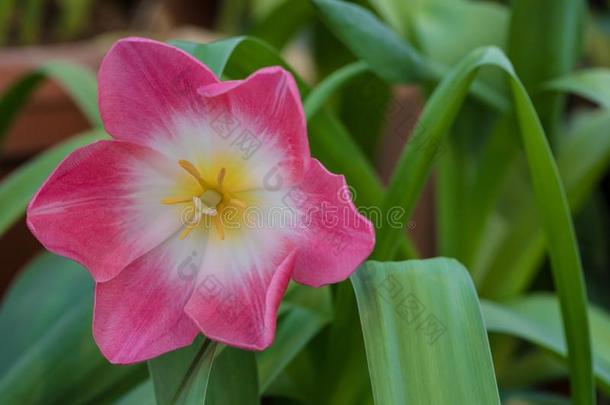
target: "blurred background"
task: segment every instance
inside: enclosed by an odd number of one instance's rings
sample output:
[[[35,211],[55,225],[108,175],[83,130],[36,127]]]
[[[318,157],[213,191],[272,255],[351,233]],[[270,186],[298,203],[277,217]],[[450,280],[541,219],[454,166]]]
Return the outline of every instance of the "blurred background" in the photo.
[[[50,61],[63,60],[81,65],[95,71],[103,55],[117,38],[132,35],[151,37],[162,40],[177,39],[205,42],[236,35],[252,35],[263,39],[281,51],[287,62],[312,86],[337,69],[357,59],[322,23],[307,0],[124,0],[0,0],[0,94],[6,92],[18,78]],[[355,79],[331,100],[331,106],[378,170],[381,178],[386,181],[401,150],[417,120],[427,93],[417,86],[389,86],[370,72]],[[25,103],[15,120],[7,120],[4,111],[0,111],[0,124],[7,133],[0,141],[0,177],[4,178],[33,156],[68,138],[89,128],[88,120],[62,87],[46,80]],[[605,172],[601,181],[576,215],[575,220],[591,301],[610,309],[610,296],[606,293],[610,282],[610,176]],[[576,67],[610,67],[610,0],[590,0],[585,21],[582,55]],[[30,234],[22,218],[0,237],[0,295],[20,269],[42,249]],[[439,250],[436,242],[433,176],[420,200],[415,215],[407,226],[424,258],[434,256]],[[577,96],[569,96],[566,101],[566,116],[576,116],[575,112],[593,110],[593,104]],[[544,270],[537,273],[534,289],[551,289],[552,284],[547,263]],[[500,33],[490,42],[508,46],[506,33]],[[486,2],[508,11],[509,1]],[[446,37],[446,48],[452,48],[452,37]],[[362,6],[372,9],[368,1],[357,1]],[[479,45],[488,45],[482,35]],[[441,20],[430,20],[431,26]]]

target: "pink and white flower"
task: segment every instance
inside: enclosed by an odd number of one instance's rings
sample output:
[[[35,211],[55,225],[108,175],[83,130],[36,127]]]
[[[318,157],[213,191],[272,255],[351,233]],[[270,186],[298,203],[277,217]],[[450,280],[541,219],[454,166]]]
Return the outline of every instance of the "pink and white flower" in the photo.
[[[99,72],[99,106],[106,129],[115,139],[97,142],[71,153],[43,184],[28,206],[27,221],[32,232],[48,250],[75,260],[87,268],[96,282],[93,334],[102,352],[113,363],[139,362],[190,344],[198,333],[224,343],[246,349],[262,350],[273,342],[278,306],[290,280],[314,287],[345,280],[370,253],[375,242],[372,226],[343,195],[345,179],[329,172],[310,155],[304,116],[297,87],[291,75],[279,67],[263,68],[242,81],[219,81],[207,67],[177,48],[147,39],[129,38],[117,42],[105,57]],[[277,218],[278,208],[289,213],[290,224]]]

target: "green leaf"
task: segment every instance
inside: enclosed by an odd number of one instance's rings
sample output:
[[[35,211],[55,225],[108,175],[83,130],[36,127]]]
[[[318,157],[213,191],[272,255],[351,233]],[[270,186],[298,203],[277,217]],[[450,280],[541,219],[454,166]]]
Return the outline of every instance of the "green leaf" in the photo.
[[[308,121],[319,111],[330,96],[355,77],[368,71],[368,65],[365,63],[360,61],[345,66],[329,75],[310,92],[304,102],[304,110]]]
[[[154,388],[151,380],[149,379],[144,382],[136,386],[115,402],[114,405],[139,405],[148,404],[152,405],[155,404],[155,397]]]
[[[562,75],[570,71],[580,55],[584,10],[584,2],[580,0],[541,0],[534,3],[526,0],[516,0],[511,3],[512,13],[510,31],[509,54],[517,72],[522,79],[526,89],[532,89],[544,82]]]
[[[320,15],[329,28],[354,54],[368,63],[372,69],[388,82],[408,82],[417,80],[437,78],[439,74],[437,67],[432,67],[431,63],[423,58],[418,52],[405,42],[393,31],[381,22],[378,18],[362,7],[352,3],[330,0],[313,0]]]
[[[414,38],[413,43],[417,45],[423,54],[444,66],[453,66],[474,49],[484,46],[495,46],[506,50],[508,29],[510,18],[510,10],[504,5],[487,1],[474,2],[469,0],[454,0],[450,1],[436,0],[426,0],[414,14]],[[499,94],[506,94],[506,87],[501,72],[492,70],[481,72],[478,79]]]
[[[282,49],[295,35],[302,28],[312,19],[314,15],[313,8],[307,0],[284,0],[256,22],[254,26],[250,31],[250,34],[265,41],[277,49]]]
[[[475,289],[466,270],[455,260],[438,258],[429,260],[398,262],[367,262],[351,277],[358,303],[375,402],[379,404],[500,404],[490,351]]]
[[[541,0],[534,2],[526,0],[515,0],[511,2],[512,14],[510,27],[508,55],[513,62],[517,73],[528,91],[533,92],[543,83],[567,73],[573,68],[580,55],[583,23],[585,12],[585,2],[581,0]],[[555,143],[564,98],[559,93],[532,93],[534,104],[549,138]]]
[[[470,270],[467,253],[472,231],[482,213],[474,210],[474,206],[483,204],[486,193],[490,189],[484,189],[480,196],[471,191],[471,185],[477,177],[487,173],[481,173],[476,166],[478,162],[487,158],[496,162],[501,161],[503,156],[507,154],[505,149],[499,156],[485,154],[480,145],[494,138],[495,131],[493,127],[497,121],[497,115],[474,100],[466,100],[449,131],[447,140],[442,146],[438,153],[438,167],[435,196],[436,200],[438,253],[444,256],[453,257],[459,260]],[[469,217],[471,209],[475,215]],[[489,73],[503,73],[489,70]],[[498,180],[494,176],[493,181]]]
[[[409,83],[415,81],[439,81],[448,71],[447,67],[427,59],[419,53],[367,10],[357,5],[343,1],[331,0],[313,0],[321,17],[330,29],[354,54],[368,63],[372,71],[388,82],[393,83]],[[473,86],[471,90],[474,95],[494,108],[502,111],[507,109],[508,105],[504,95],[477,81]]]
[[[100,353],[93,339],[91,329],[93,301],[93,284],[83,268],[60,257],[45,253],[24,270],[10,290],[3,304],[0,320],[0,334],[8,338],[3,340],[2,369],[0,376],[0,403],[82,403],[113,398],[144,379],[147,370],[141,365],[127,367],[111,365]]]
[[[72,63],[59,61],[45,64],[20,78],[0,96],[0,144],[16,117],[36,88],[46,79],[51,79],[61,86],[70,96],[89,121],[93,127],[102,128],[103,125],[99,116],[97,102],[97,84],[95,76],[88,69]]]
[[[571,129],[558,147],[557,158],[558,166],[566,188],[570,204],[574,211],[580,208],[597,184],[603,177],[610,164],[610,138],[606,132],[610,125],[610,111],[601,110],[589,113],[583,113],[576,117]]]
[[[490,2],[475,2],[462,0],[442,1],[427,1],[416,12],[414,18],[415,30],[415,41],[426,56],[449,67],[458,62],[471,51],[482,46],[495,46],[504,49],[507,41],[507,34],[510,14],[508,9],[503,5]]]
[[[330,292],[330,288],[314,288],[297,285],[292,285],[284,298],[284,302],[279,310],[282,314],[279,318],[274,342],[269,348],[256,355],[258,371],[260,394],[264,393],[307,344],[332,320],[332,308]]]
[[[504,48],[509,20],[509,13],[505,6],[490,2],[476,2],[460,0],[445,1],[441,0],[411,0],[407,2],[398,0],[369,0],[371,4],[388,23],[392,27],[404,38],[416,44],[421,51],[435,60],[449,66],[477,47],[493,45]]]
[[[520,353],[513,357],[516,353],[512,350],[519,342],[511,336],[501,336],[491,335],[490,340],[505,344],[508,349],[505,357],[507,357],[506,366],[500,365],[497,363],[502,354],[498,355],[498,350],[504,349],[501,347],[497,347],[494,357],[494,363],[497,377],[503,389],[524,389],[562,379],[566,379],[568,375],[565,359],[558,358],[557,356],[547,351],[528,351],[524,354]],[[482,308],[485,305],[482,299]]]
[[[193,375],[193,382],[201,387],[196,391],[192,391],[188,401],[171,401],[168,403],[195,403],[204,405],[227,404],[258,404],[257,371],[253,353],[229,347],[219,346],[216,350],[215,359],[203,362],[207,369],[208,375]],[[153,380],[157,380],[154,386],[152,380],[148,380],[132,389],[115,404],[119,405],[130,405],[151,404],[155,402],[155,390],[157,404],[167,403],[167,399],[171,397],[171,389],[176,387],[182,373],[190,363],[195,352],[202,347],[203,338],[199,338],[193,346],[178,350],[179,354],[169,353],[148,363],[153,374]],[[197,382],[196,378],[201,378],[205,380]],[[160,363],[152,364],[164,358]],[[207,384],[207,390],[203,386]],[[185,355],[190,352],[190,356]]]
[[[3,300],[0,313],[0,333],[3,337],[3,343],[0,347],[0,375],[6,373],[13,364],[51,328],[57,320],[76,303],[86,299],[93,300],[93,283],[90,277],[82,267],[73,261],[48,253],[43,253],[32,260],[11,286]],[[22,324],[27,318],[27,325]]]
[[[435,90],[425,107],[410,143],[406,145],[390,183],[382,209],[383,217],[386,221],[392,211],[399,207],[404,209],[405,214],[394,219],[403,224],[408,220],[433,164],[444,135],[452,123],[479,68],[487,65],[499,67],[508,75],[519,125],[540,218],[544,229],[552,265],[554,281],[560,299],[570,354],[570,366],[572,387],[577,403],[587,404],[592,402],[593,385],[586,305],[586,297],[581,263],[567,199],[549,146],[533,106],[525,90],[502,51],[496,48],[483,48],[473,52],[454,68]],[[375,257],[385,259],[391,258],[402,227],[387,223],[378,233]],[[422,151],[422,144],[427,148]]]
[[[337,115],[355,142],[364,153],[370,162],[378,162],[379,152],[384,143],[385,132],[389,129],[392,119],[389,115],[396,117],[403,106],[402,99],[394,99],[392,87],[372,72],[368,71],[358,76],[346,86],[341,89],[337,98],[336,107]]]
[[[234,78],[243,78],[261,67],[277,65],[283,67],[291,72],[295,78],[300,90],[303,86],[303,83],[295,73],[283,60],[275,50],[264,42],[255,38],[243,36],[238,36],[231,38],[212,42],[208,44],[201,44],[187,41],[177,40],[170,41],[171,44],[191,54],[209,67],[217,76],[222,77],[224,74]]]
[[[520,192],[521,198],[518,206],[513,204],[514,217],[502,218],[503,223],[511,223],[509,231],[505,232],[497,248],[493,250],[493,259],[488,263],[481,264],[486,270],[480,284],[481,295],[492,298],[505,298],[517,296],[530,285],[544,256],[545,243],[542,229],[533,202],[533,197],[527,189]],[[610,124],[610,112],[603,110],[584,113],[577,116],[571,130],[562,138],[557,149],[557,164],[563,180],[572,212],[578,212],[596,185],[602,178],[610,163],[610,138],[605,133]]]
[[[1,2],[0,3],[0,45],[5,45],[8,33],[11,27],[11,19],[15,10],[15,0],[6,0]]]
[[[481,158],[475,172],[471,187],[467,192],[470,197],[466,206],[466,212],[462,223],[466,225],[463,229],[459,230],[462,249],[459,258],[470,271],[477,286],[488,267],[482,267],[480,263],[485,253],[484,244],[494,240],[490,237],[483,238],[485,232],[489,227],[499,198],[505,190],[511,167],[514,163],[519,151],[519,139],[512,136],[519,131],[517,122],[514,114],[504,114],[497,122],[495,127],[486,142],[481,153]]]
[[[205,405],[223,405],[228,404],[251,405],[259,405],[259,394],[257,368],[254,353],[237,349],[226,346],[218,356],[212,369],[207,394],[205,400]]]
[[[9,227],[23,215],[31,197],[60,162],[70,153],[78,148],[108,137],[103,131],[99,130],[73,137],[42,153],[14,171],[0,183],[0,199],[3,203],[0,213],[0,234],[4,233]]]
[[[610,69],[600,68],[594,68],[570,73],[547,83],[543,89],[572,93],[597,103],[605,109],[610,109]]]
[[[532,197],[525,191],[520,206],[512,211],[518,213],[518,218],[505,218],[504,222],[513,224],[509,232],[504,235],[491,263],[479,263],[474,267],[475,274],[483,274],[481,291],[485,296],[500,298],[512,297],[525,290],[532,281],[543,257],[544,243],[536,213],[531,206]],[[572,212],[578,212],[596,184],[600,181],[610,162],[610,139],[604,133],[610,125],[610,114],[604,111],[577,113],[571,128],[565,136],[558,139],[558,165],[566,190]],[[607,71],[602,69],[592,69],[573,73],[550,82],[543,86],[544,90],[553,89],[557,91],[574,93],[602,105],[605,109],[610,107],[610,95],[607,84],[608,76]],[[487,168],[481,172],[490,179],[497,177],[496,172]],[[478,213],[485,212],[480,207],[481,200],[477,199],[471,210]],[[503,158],[498,161],[506,160],[509,155],[504,148]],[[479,197],[483,196],[480,189],[472,192]],[[482,189],[487,185],[481,183]]]
[[[350,282],[346,280],[338,285],[335,294],[335,316],[324,338],[322,347],[317,350],[318,359],[314,364],[313,378],[315,386],[314,397],[319,402],[325,402],[335,405],[349,405],[368,404],[372,402],[372,394],[370,377],[367,368],[366,356],[362,331],[360,324],[355,294]]]
[[[471,53],[458,64],[452,71],[436,88],[429,99],[410,138],[403,151],[390,182],[381,211],[387,214],[381,215],[386,222],[378,234],[376,249],[377,256],[386,259],[391,257],[394,251],[395,240],[402,232],[402,228],[388,223],[395,216],[389,216],[390,211],[395,211],[396,217],[401,223],[405,223],[411,215],[418,197],[427,179],[429,173],[439,154],[443,152],[443,138],[453,123],[457,114],[463,103],[469,87],[481,66],[497,63],[505,60],[500,50],[496,48],[482,48]]]
[[[573,66],[574,61],[560,60],[571,52],[574,59],[577,55],[568,49],[574,44],[575,37],[578,33],[571,24],[579,18],[573,11],[575,1],[541,1],[536,3],[521,1],[512,2],[514,16],[510,20],[510,34],[506,22],[507,15],[496,10],[499,14],[494,18],[492,8],[497,5],[486,2],[467,2],[470,7],[489,5],[488,16],[473,19],[482,22],[484,33],[493,32],[493,26],[500,27],[510,39],[501,38],[499,32],[491,37],[502,43],[509,42],[510,59],[514,61],[519,76],[534,99],[535,104],[548,136],[554,136],[555,128],[562,103],[559,94],[547,92],[543,94],[534,91],[539,89],[540,82],[549,75],[562,74]],[[469,198],[465,204],[466,214],[457,216],[465,219],[459,229],[460,234],[459,241],[463,249],[456,255],[471,271],[477,284],[482,276],[480,269],[478,253],[483,252],[482,242],[488,242],[490,238],[483,239],[482,235],[492,220],[491,216],[501,194],[505,190],[508,172],[515,164],[515,158],[519,149],[518,139],[513,138],[515,117],[510,112],[501,118],[491,139],[487,142],[471,188],[465,192]],[[457,4],[462,2],[443,2],[445,8],[458,10]],[[470,23],[469,27],[475,27],[475,32],[479,30],[479,24]],[[496,89],[496,79],[489,84]],[[502,73],[497,71],[489,71],[482,74]],[[564,12],[562,23],[557,21]],[[475,14],[463,12],[467,16]],[[477,148],[474,143],[470,148]],[[461,172],[453,168],[453,172]]]
[[[311,340],[315,336],[321,331],[323,327],[328,323],[328,319],[321,318],[316,314],[303,308],[295,307],[290,310],[278,323],[278,328],[274,343],[269,349],[257,354],[257,362],[260,381],[260,394],[264,393],[266,389],[270,386],[286,367]]]
[[[519,337],[556,354],[566,359],[567,353],[560,312],[559,303],[556,297],[549,294],[538,294],[529,296],[518,298],[502,304],[483,300],[482,307],[486,326],[489,332],[501,333]],[[589,313],[593,351],[593,359],[595,375],[600,385],[606,392],[610,394],[610,347],[608,343],[610,339],[610,316],[602,310],[595,307],[589,307]]]
[[[322,80],[336,70],[347,64],[354,62],[356,59],[353,54],[318,18],[316,13],[316,17],[313,22],[311,29],[311,42],[310,44],[312,57],[315,68],[316,78]]]
[[[561,141],[558,134],[560,118],[565,98],[559,91],[552,91],[550,86],[541,87],[548,80],[562,75],[571,70],[578,58],[582,15],[582,0],[543,0],[538,2],[522,1],[513,1],[509,40],[509,56],[518,74],[532,98],[548,137],[554,147]],[[478,169],[474,187],[468,194],[473,197],[467,205],[469,209],[464,238],[465,252],[458,256],[472,272],[477,284],[483,275],[476,253],[484,251],[481,247],[482,235],[489,223],[493,209],[506,185],[507,173],[515,164],[518,147],[515,142],[511,142],[511,134],[502,132],[515,130],[510,127],[515,118],[511,115],[504,115],[497,132],[483,155],[483,160]],[[503,262],[504,266],[516,261]]]
[[[369,0],[369,2],[373,7],[393,29],[397,32],[404,38],[411,39],[413,28],[412,28],[414,16],[429,0],[412,0],[408,2],[397,0]]]
[[[202,398],[205,398],[210,374],[218,344],[200,336],[192,345],[163,355],[149,361],[149,373],[153,382],[156,401],[157,405],[197,404],[202,403]]]

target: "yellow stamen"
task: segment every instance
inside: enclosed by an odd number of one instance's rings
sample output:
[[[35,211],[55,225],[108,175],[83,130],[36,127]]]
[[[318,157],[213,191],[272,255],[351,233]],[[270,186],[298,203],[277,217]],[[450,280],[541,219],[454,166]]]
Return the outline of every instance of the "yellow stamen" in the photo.
[[[242,201],[238,199],[231,197],[228,203],[238,208],[244,209],[246,208],[246,204]]]
[[[189,219],[180,218],[184,221],[185,228],[180,232],[179,239],[184,240],[200,223],[202,219],[211,220],[215,232],[221,240],[225,240],[225,230],[220,215],[227,205],[231,205],[242,209],[246,209],[246,204],[241,200],[233,197],[228,193],[223,191],[223,185],[226,175],[226,170],[223,166],[217,174],[217,186],[212,186],[204,180],[198,168],[191,162],[187,160],[178,160],[179,165],[198,182],[203,190],[195,192],[195,195],[187,196],[168,197],[162,199],[161,203],[167,205],[187,203],[192,203],[193,205],[186,208],[192,209],[192,217]]]
[[[223,183],[226,172],[226,170],[224,167],[218,172],[217,183],[219,188],[222,188]]]
[[[178,162],[181,167],[185,170],[198,181],[199,184],[205,189],[209,188],[209,186],[202,177],[198,169],[190,161],[184,160],[179,160]]]
[[[169,197],[161,200],[161,203],[166,205],[170,205],[182,203],[186,203],[191,202],[192,197]]]
[[[179,237],[180,240],[184,240],[190,233],[194,228],[189,226],[188,226],[184,228],[184,229],[181,233]]]
[[[213,221],[215,229],[220,239],[223,240],[225,239],[225,235],[223,227],[220,219],[216,218],[214,218]]]

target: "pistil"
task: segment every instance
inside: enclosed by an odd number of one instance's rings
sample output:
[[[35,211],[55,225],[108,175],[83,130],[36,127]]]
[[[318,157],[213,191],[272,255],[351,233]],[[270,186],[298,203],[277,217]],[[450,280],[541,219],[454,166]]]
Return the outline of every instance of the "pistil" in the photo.
[[[193,215],[186,225],[179,237],[181,240],[186,238],[190,233],[200,222],[204,215],[210,218],[213,226],[217,234],[222,241],[225,237],[225,233],[221,218],[218,214],[224,205],[232,205],[236,207],[244,209],[247,205],[240,200],[233,197],[223,191],[224,181],[226,174],[226,168],[221,168],[217,176],[216,187],[211,186],[203,177],[195,165],[189,161],[185,160],[181,160],[177,163],[198,182],[202,189],[202,194],[193,196],[186,196],[170,197],[162,199],[161,203],[167,205],[182,204],[191,203],[193,210]]]

